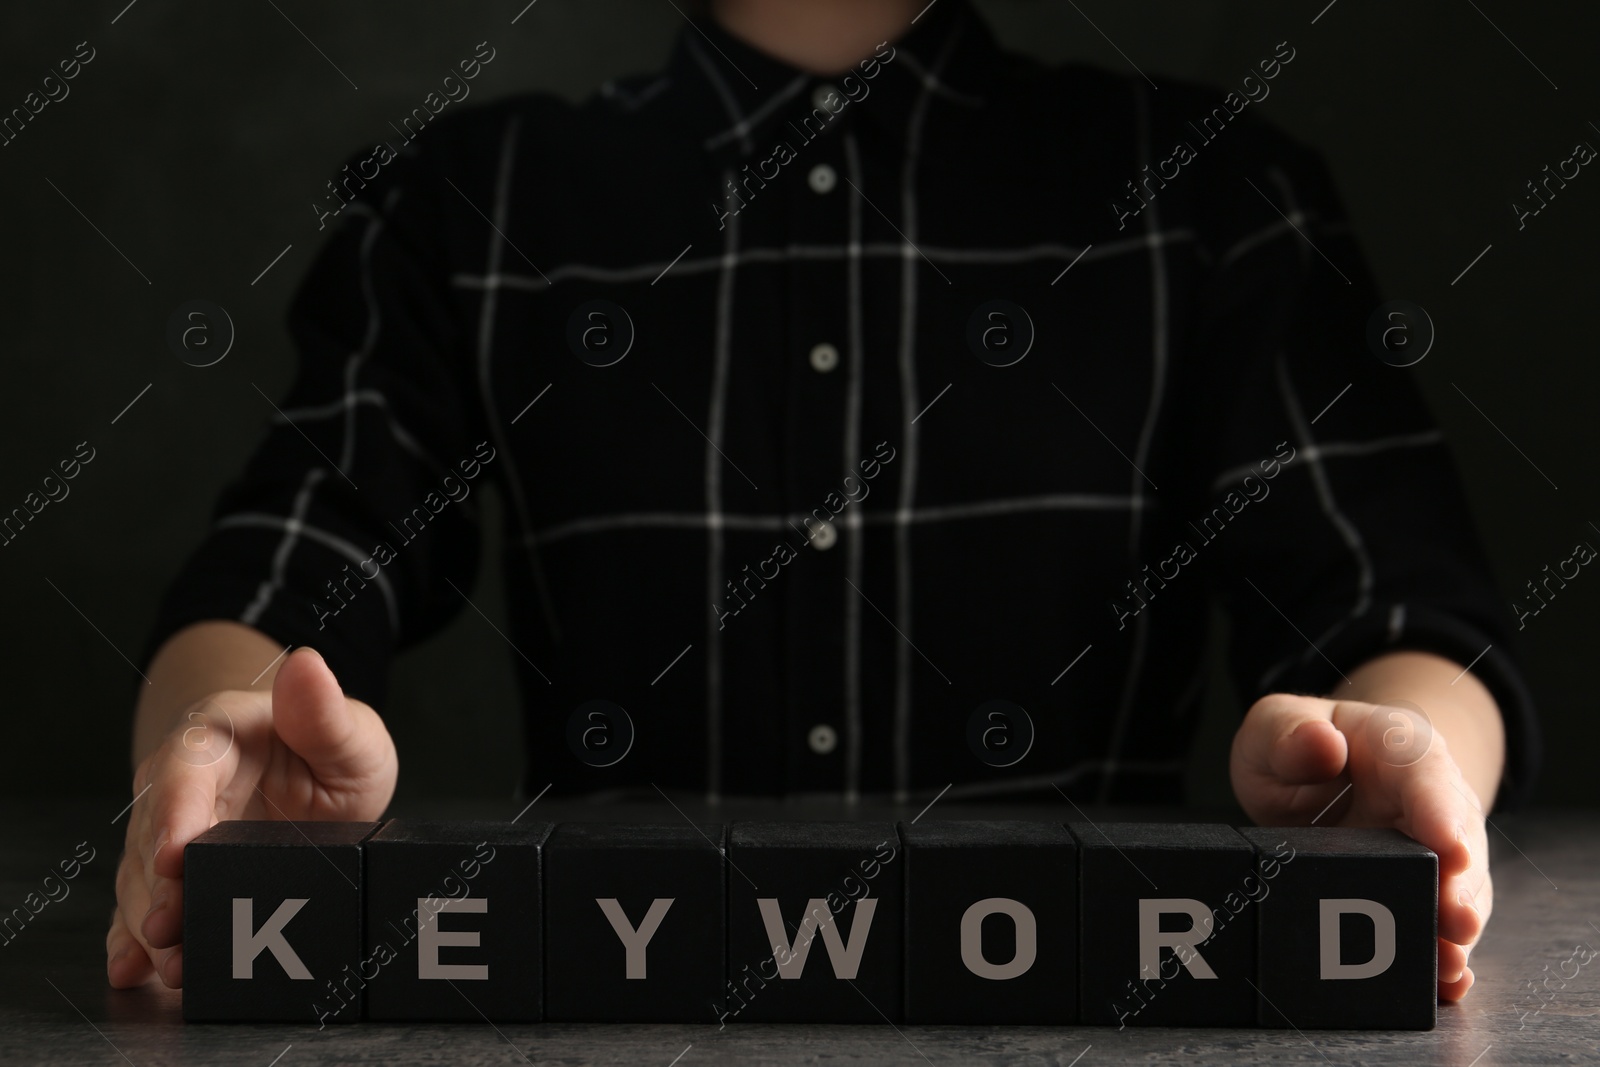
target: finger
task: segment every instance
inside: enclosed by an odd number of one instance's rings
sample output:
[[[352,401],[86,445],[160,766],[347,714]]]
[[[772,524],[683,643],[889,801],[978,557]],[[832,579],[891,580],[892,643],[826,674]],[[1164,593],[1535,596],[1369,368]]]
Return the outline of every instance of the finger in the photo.
[[[1488,852],[1482,812],[1475,796],[1436,736],[1435,746],[1412,766],[1394,769],[1404,777],[1400,785],[1401,815],[1396,827],[1438,854],[1440,894],[1438,908],[1439,936],[1458,947],[1469,948],[1481,934],[1488,915],[1484,907],[1492,903],[1492,890],[1488,875]],[[1457,982],[1460,974],[1441,972],[1441,980]]]
[[[143,912],[126,911],[125,917],[159,970],[163,961],[154,950],[169,949],[181,941],[183,852],[188,843],[212,826],[229,806],[223,797],[230,784],[254,779],[273,729],[266,695],[235,693],[215,696],[194,705],[156,750],[141,765],[138,778],[149,785],[136,809],[139,821],[130,824],[128,848],[140,857],[148,906]]]
[[[1461,776],[1459,769],[1444,749],[1442,738],[1435,736],[1431,750],[1411,765],[1390,769],[1388,773],[1398,775],[1401,809],[1397,828],[1438,854],[1440,881],[1467,872],[1474,864],[1474,837],[1483,842],[1481,827],[1483,818],[1480,806]],[[1486,861],[1486,851],[1480,843],[1480,853]]]
[[[148,778],[152,785],[144,815],[148,826],[144,848],[151,878],[181,878],[183,847],[216,822],[219,799],[227,784],[240,774],[249,751],[258,747],[271,728],[265,703],[258,696],[256,705],[215,698],[197,704],[150,758]]]
[[[224,772],[218,770],[230,761],[197,765],[170,751],[159,753],[153,762],[145,828],[140,840],[129,842],[139,850],[144,888],[150,905],[145,913],[128,915],[148,945],[169,947],[181,939],[181,884],[183,847],[215,823],[217,798]],[[176,736],[169,746],[181,745]]]
[[[146,861],[131,849],[124,855],[117,874],[118,910],[107,938],[108,958],[108,976],[116,988],[142,983],[153,971],[168,987],[177,988],[181,982],[181,948],[177,945],[182,933],[181,882],[158,878],[153,895],[146,873]],[[148,931],[154,931],[162,944],[154,944]],[[111,957],[118,957],[114,967]]]
[[[144,854],[140,855],[141,840],[149,828],[136,832],[130,827],[129,846],[119,866],[117,878],[118,908],[112,931],[108,935],[108,976],[118,989],[143,982],[153,971],[168,987],[177,988],[181,982],[182,894],[182,881],[150,874],[153,846],[145,846]],[[152,772],[160,782],[160,769]],[[151,796],[160,788],[152,784]],[[111,956],[120,957],[114,967]]]
[[[308,647],[295,650],[283,663],[274,679],[272,695],[272,726],[283,743],[309,766],[315,776],[323,782],[360,781],[374,777],[383,765],[388,736],[375,712],[347,700],[331,670],[319,654]]]
[[[1440,938],[1438,949],[1438,979],[1441,987],[1458,983],[1466,970],[1468,961],[1468,951],[1460,945]]]
[[[118,904],[112,927],[107,936],[108,960],[108,977],[126,977],[133,984],[143,981],[153,968],[158,952],[147,943],[139,929],[139,920],[148,910],[149,899],[141,862],[135,854],[125,853],[117,869],[115,887]],[[126,971],[125,975],[113,974],[110,957],[129,947],[129,941],[132,947],[119,961],[118,972]]]
[[[1479,906],[1478,896],[1468,882],[1477,871],[1470,870],[1462,875],[1441,881],[1441,906],[1439,910],[1439,937],[1469,949],[1480,937],[1488,916]]]
[[[1325,699],[1274,693],[1259,700],[1251,707],[1235,739],[1234,758],[1241,770],[1292,785],[1319,784],[1333,779],[1344,770],[1347,757],[1347,745],[1343,736],[1333,725],[1332,718],[1336,703]]]
[[[169,949],[180,944],[183,933],[183,884],[181,879],[159,878],[151,889],[150,906],[140,925],[140,931],[149,947],[158,950]]]
[[[1462,973],[1461,977],[1455,982],[1447,984],[1441,981],[1439,985],[1439,996],[1441,1000],[1452,1002],[1461,1000],[1472,987],[1475,982],[1475,977],[1470,967],[1466,967]]]
[[[122,910],[118,908],[114,910],[106,941],[107,957],[107,975],[109,983],[113,988],[123,989],[135,987],[145,982],[154,971],[148,955],[128,928]]]
[[[117,863],[114,882],[117,904],[113,911],[106,938],[108,982],[115,988],[127,988],[141,984],[153,972],[148,950],[137,934],[128,916],[140,917],[148,910],[148,884],[144,874],[144,861],[140,845],[146,834],[148,824],[144,817],[148,806],[142,803],[134,803],[125,834],[125,848]],[[133,783],[136,797],[144,795],[149,764],[147,759],[137,768]]]
[[[166,986],[176,989],[182,987],[183,968],[182,970],[183,952],[182,946],[178,945],[161,952],[155,964],[155,969]]]

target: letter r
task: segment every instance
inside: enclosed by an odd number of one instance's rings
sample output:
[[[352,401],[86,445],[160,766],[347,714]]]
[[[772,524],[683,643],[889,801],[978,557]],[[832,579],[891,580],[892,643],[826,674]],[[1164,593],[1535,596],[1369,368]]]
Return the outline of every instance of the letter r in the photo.
[[[253,931],[253,898],[233,898],[232,905],[233,959],[232,970],[233,979],[253,979],[253,962],[263,949],[269,949],[289,978],[296,980],[312,980],[312,975],[283,936],[283,929],[309,900],[305,898],[286,898],[259,931]]]
[[[1139,904],[1139,975],[1159,975],[1160,949],[1165,946],[1174,949],[1181,964],[1195,979],[1217,979],[1217,975],[1196,950],[1213,932],[1213,915],[1204,903],[1190,898],[1166,898],[1162,899],[1140,899]],[[1164,932],[1160,930],[1161,914],[1188,914],[1191,919],[1190,929],[1179,932]]]

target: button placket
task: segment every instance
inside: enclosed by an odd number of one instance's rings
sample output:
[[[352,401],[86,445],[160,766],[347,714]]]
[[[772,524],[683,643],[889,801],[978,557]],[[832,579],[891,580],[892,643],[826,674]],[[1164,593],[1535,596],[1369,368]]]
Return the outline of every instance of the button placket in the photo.
[[[842,534],[820,509],[838,481],[842,452],[848,407],[843,369],[849,305],[843,261],[801,258],[787,267],[790,299],[785,366],[790,402],[786,416],[786,451],[792,463],[785,503],[793,519],[784,538],[802,553],[809,547],[819,552],[784,569],[786,624],[797,637],[785,644],[786,672],[795,682],[783,702],[788,787],[799,792],[830,792],[844,788],[845,729],[841,699],[845,682],[841,640],[844,609],[844,553],[831,550]],[[814,246],[842,245],[848,238],[848,203],[841,200],[842,148],[836,129],[797,147],[797,171],[787,191],[788,242]]]

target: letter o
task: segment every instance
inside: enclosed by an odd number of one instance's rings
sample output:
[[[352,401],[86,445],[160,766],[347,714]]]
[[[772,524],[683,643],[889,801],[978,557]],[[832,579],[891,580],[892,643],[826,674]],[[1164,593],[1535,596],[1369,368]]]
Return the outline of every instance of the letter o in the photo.
[[[1037,924],[1033,912],[1023,904],[1010,898],[994,897],[980,900],[969,907],[962,917],[960,928],[960,945],[963,964],[976,976],[991,980],[1008,980],[1021,976],[1031,968],[1037,957]],[[984,957],[982,947],[982,922],[990,914],[1005,914],[1013,920],[1015,931],[1015,954],[1011,960],[1002,964],[991,963]]]

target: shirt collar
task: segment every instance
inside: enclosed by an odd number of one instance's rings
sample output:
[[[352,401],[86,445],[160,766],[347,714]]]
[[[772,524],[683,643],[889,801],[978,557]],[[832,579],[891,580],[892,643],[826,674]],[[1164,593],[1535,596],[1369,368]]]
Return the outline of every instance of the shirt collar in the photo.
[[[841,125],[840,120],[868,122],[903,142],[922,110],[934,102],[972,109],[983,103],[978,91],[999,55],[998,44],[966,0],[937,0],[902,37],[875,50],[851,71],[834,77],[804,73],[736,38],[710,18],[696,18],[680,32],[666,71],[674,87],[682,87],[686,122],[708,153],[721,162],[770,153],[776,139],[794,139],[786,125],[816,108],[819,89],[837,92],[822,113],[829,116],[828,128]]]

